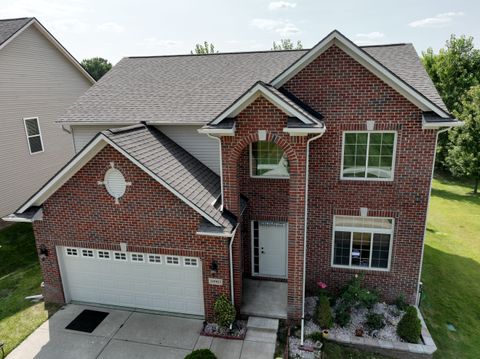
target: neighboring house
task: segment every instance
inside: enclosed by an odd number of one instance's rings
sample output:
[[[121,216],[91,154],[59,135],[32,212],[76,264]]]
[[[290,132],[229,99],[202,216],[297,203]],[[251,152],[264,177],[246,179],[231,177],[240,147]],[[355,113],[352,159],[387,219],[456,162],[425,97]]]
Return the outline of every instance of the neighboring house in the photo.
[[[415,303],[418,293],[427,211],[438,129],[462,124],[450,116],[411,44],[359,47],[335,30],[310,50],[125,58],[71,107],[60,121],[73,131],[77,156],[8,219],[33,222],[45,283],[45,299],[61,303],[71,301],[90,302],[197,315],[211,319],[214,299],[223,292],[239,307],[246,278],[287,282],[288,292],[284,294],[288,309],[282,316],[296,321],[302,317],[304,289],[314,290],[319,279],[327,283],[332,290],[338,289],[355,274],[364,273],[366,285],[379,290],[383,299],[391,301],[403,294],[409,303]]]
[[[71,135],[63,129],[61,125],[55,123],[70,105],[94,83],[93,79],[55,38],[34,18],[0,20],[0,189],[0,217],[11,213],[34,193],[73,156]]]

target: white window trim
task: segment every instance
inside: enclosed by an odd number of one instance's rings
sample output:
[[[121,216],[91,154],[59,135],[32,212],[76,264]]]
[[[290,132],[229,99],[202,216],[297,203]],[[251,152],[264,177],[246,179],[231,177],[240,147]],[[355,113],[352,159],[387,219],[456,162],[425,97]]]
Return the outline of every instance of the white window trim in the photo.
[[[392,228],[390,229],[373,228],[359,227],[351,227],[335,226],[335,217],[334,215],[332,230],[331,262],[331,267],[348,269],[357,270],[374,271],[389,272],[391,268],[391,263],[393,248],[393,241],[395,226],[395,219],[390,217],[367,217],[371,219],[379,218],[384,219],[388,219],[392,220]],[[351,265],[352,258],[351,256],[353,244],[353,232],[362,233],[371,233],[370,248],[369,267],[355,266]],[[390,234],[389,252],[387,268],[379,268],[371,267],[372,252],[373,242],[373,234]],[[334,264],[335,235],[336,231],[350,232],[350,242],[349,265],[342,265]]]
[[[86,248],[81,248],[83,249],[80,249],[82,259],[83,258],[95,259],[95,250]],[[83,251],[90,251],[92,252],[92,256],[88,256],[84,255]]]
[[[147,262],[150,264],[154,264],[158,265],[163,263],[163,260],[161,255],[157,254],[154,254],[150,253],[148,254],[147,255]],[[159,257],[160,261],[156,262],[158,261],[152,261],[150,260],[150,256],[154,256]]]
[[[38,117],[25,117],[27,118],[23,118],[23,122],[27,141],[27,145],[29,150],[30,155],[34,155],[42,153],[45,151],[45,147],[43,141],[43,137],[41,129],[40,122]],[[37,120],[37,122],[39,133],[38,135],[30,136],[29,136],[26,124],[27,119],[28,120],[33,120],[33,119]],[[40,151],[34,152],[32,153],[29,140],[32,137],[37,137],[39,135],[42,148],[42,150]]]
[[[69,257],[79,257],[79,250],[78,248],[70,247],[65,247],[65,255]],[[76,254],[69,254],[68,252],[69,248],[71,250],[75,250],[76,252]]]
[[[290,174],[287,176],[268,176],[254,175],[253,166],[252,167],[253,148],[252,150],[253,143],[250,143],[249,146],[249,173],[251,178],[268,179],[290,179]]]
[[[165,255],[165,263],[166,265],[179,266],[181,265],[181,258],[178,256],[171,255],[167,255],[166,257]],[[177,258],[178,259],[178,263],[168,263],[168,259],[169,257],[173,258]]]
[[[128,253],[115,251],[111,253],[113,253],[113,260],[115,261],[124,262],[128,262],[128,255],[126,254]],[[125,259],[120,259],[116,258],[116,253],[121,254],[119,255],[124,254],[125,254]]]
[[[96,253],[97,251],[96,255],[97,253],[97,259],[104,260],[111,260],[112,258],[112,253],[110,251],[106,250],[97,250]],[[99,252],[104,252],[108,253],[109,257],[108,258],[102,257],[99,256]]]
[[[195,257],[184,257],[183,260],[183,265],[186,267],[198,267],[199,265],[199,259]],[[186,264],[186,260],[195,260],[195,265],[190,264]]]
[[[398,132],[396,131],[383,131],[379,130],[367,131],[357,131],[354,130],[350,131],[343,131],[342,138],[341,158],[340,177],[341,180],[354,181],[361,181],[392,182],[394,181],[395,175],[396,156]],[[374,133],[393,133],[394,135],[393,153],[392,158],[392,170],[390,178],[385,178],[353,177],[343,177],[344,165],[344,160],[345,138],[347,133],[365,133],[369,134]],[[368,160],[370,139],[370,135],[368,135],[367,143],[366,164],[366,171],[368,167]]]
[[[146,261],[146,254],[144,253],[140,253],[132,252],[134,253],[130,253],[130,261],[133,263],[145,263]],[[134,255],[138,257],[138,256],[142,256],[142,260],[134,260],[133,257]]]

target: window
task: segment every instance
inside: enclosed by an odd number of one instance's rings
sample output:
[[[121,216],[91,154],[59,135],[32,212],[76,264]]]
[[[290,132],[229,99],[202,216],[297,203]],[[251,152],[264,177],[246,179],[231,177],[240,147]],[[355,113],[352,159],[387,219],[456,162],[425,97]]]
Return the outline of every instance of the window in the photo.
[[[101,250],[97,251],[97,257],[100,259],[110,259],[110,252],[108,251],[104,251]]]
[[[82,257],[94,258],[94,254],[93,250],[87,249],[82,249]]]
[[[274,143],[266,141],[257,141],[259,142],[252,143],[250,149],[250,168],[252,177],[281,178],[289,178],[289,162],[284,152],[279,146]]]
[[[142,262],[146,261],[144,259],[144,255],[139,253],[131,253],[131,261],[134,262]]]
[[[332,266],[360,268],[379,270],[388,270],[390,266],[390,261],[394,223],[393,218],[369,217],[334,216],[334,227],[332,257]]]
[[[66,255],[69,256],[78,256],[78,250],[75,248],[66,248]]]
[[[342,172],[342,179],[357,179],[380,180],[393,180],[393,175],[395,158],[396,136],[396,132],[344,132],[343,145]]]
[[[253,259],[252,263],[253,269],[253,273],[258,275],[259,271],[259,222],[257,221],[253,221],[252,224],[252,235]]]
[[[126,253],[120,252],[114,252],[114,259],[118,261],[126,261],[127,259]]]
[[[184,260],[184,266],[198,267],[198,262],[196,258],[185,257]]]
[[[174,265],[178,265],[180,264],[179,259],[179,257],[169,256],[167,256],[166,259],[166,264]]]
[[[149,253],[148,258],[149,263],[161,264],[161,255],[154,254],[150,254]]]
[[[121,198],[125,193],[127,184],[123,175],[118,169],[114,168],[110,168],[105,174],[104,183],[108,193],[113,197],[117,199]]]
[[[41,135],[40,127],[38,118],[24,118],[24,124],[28,142],[30,154],[38,153],[43,151],[43,143]]]

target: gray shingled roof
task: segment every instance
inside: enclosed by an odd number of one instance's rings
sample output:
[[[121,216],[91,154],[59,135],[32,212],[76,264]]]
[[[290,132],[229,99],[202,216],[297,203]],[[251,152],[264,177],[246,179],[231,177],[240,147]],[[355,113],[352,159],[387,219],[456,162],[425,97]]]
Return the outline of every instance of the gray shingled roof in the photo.
[[[6,41],[29,22],[34,18],[18,18],[16,19],[6,19],[0,20],[0,45],[2,44]]]
[[[111,122],[135,123],[141,121],[164,123],[195,123],[206,124],[216,117],[255,83],[259,81],[269,82],[309,50],[299,51],[273,51],[242,53],[223,53],[211,55],[189,55],[123,58],[109,73],[83,95],[66,113],[61,120],[67,122]],[[431,101],[446,111],[444,105],[411,44],[398,44],[369,47],[362,47],[366,52]]]
[[[232,230],[236,220],[228,212],[219,210],[217,199],[221,196],[220,177],[155,127],[140,124],[137,125],[103,131],[104,135],[132,157],[157,176],[190,202],[194,206],[217,222],[228,231]]]

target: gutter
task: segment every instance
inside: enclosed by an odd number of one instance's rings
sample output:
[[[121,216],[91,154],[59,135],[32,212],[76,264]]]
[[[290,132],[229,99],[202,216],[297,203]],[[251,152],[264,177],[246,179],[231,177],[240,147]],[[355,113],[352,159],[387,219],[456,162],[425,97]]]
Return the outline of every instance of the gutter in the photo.
[[[301,340],[300,345],[303,346],[304,344],[305,305],[305,297],[306,275],[306,267],[307,233],[308,213],[308,209],[309,171],[309,158],[310,142],[319,138],[324,134],[326,128],[324,127],[322,132],[318,135],[311,138],[307,140],[306,157],[306,168],[305,197],[304,222],[304,238],[303,261],[303,273],[302,296],[302,305],[301,328]]]

